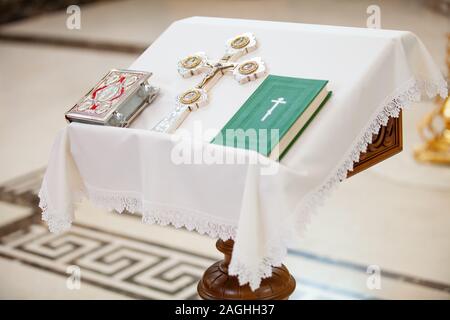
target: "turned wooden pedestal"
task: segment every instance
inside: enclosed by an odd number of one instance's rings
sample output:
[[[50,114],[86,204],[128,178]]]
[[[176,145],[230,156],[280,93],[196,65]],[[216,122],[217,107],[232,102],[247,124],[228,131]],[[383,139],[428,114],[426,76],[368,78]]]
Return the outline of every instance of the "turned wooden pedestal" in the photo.
[[[256,291],[252,291],[248,285],[240,286],[237,277],[228,275],[228,269],[234,244],[233,240],[224,241],[218,240],[216,244],[217,249],[224,254],[224,259],[214,264],[206,270],[198,285],[198,293],[201,298],[208,300],[215,300],[219,299],[224,300],[281,300],[288,299],[294,290],[296,285],[295,281],[285,266],[278,267],[274,267],[272,277],[263,279],[260,286]]]
[[[273,267],[273,276],[262,280],[260,288],[253,292],[248,285],[243,286],[239,286],[237,277],[228,275],[228,266],[230,262],[234,241],[230,240],[226,241],[218,240],[216,244],[217,249],[225,255],[224,260],[217,262],[207,269],[204,274],[198,285],[198,293],[201,298],[209,300],[247,300],[288,299],[296,287],[295,279],[290,274],[287,268],[283,265],[280,267]],[[399,118],[391,118],[385,127],[382,127],[379,133],[373,137],[373,141],[368,147],[367,152],[361,154],[359,162],[354,165],[354,170],[348,173],[348,177],[360,172],[394,155],[402,150],[402,119],[400,114]]]

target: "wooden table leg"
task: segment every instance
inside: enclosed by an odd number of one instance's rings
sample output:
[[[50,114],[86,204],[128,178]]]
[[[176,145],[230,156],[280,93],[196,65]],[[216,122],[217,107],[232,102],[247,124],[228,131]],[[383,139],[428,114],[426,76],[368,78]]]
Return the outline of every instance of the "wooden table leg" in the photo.
[[[274,267],[272,276],[262,280],[261,285],[256,291],[252,291],[248,284],[244,286],[239,285],[237,277],[228,275],[228,269],[234,244],[233,240],[224,241],[218,240],[216,244],[217,249],[225,255],[224,260],[215,263],[207,269],[198,284],[197,290],[200,297],[206,300],[284,300],[289,298],[296,286],[295,280],[290,274],[287,268],[283,265],[280,267]]]

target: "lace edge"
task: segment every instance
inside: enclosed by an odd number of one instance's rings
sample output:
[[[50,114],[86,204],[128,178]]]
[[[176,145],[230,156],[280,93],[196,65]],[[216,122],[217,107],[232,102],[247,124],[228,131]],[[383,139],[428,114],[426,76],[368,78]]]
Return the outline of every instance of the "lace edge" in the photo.
[[[38,194],[39,200],[38,206],[42,211],[41,219],[47,223],[49,231],[53,233],[60,233],[69,230],[72,224],[73,220],[73,213],[75,205],[80,202],[84,194],[84,190],[76,190],[74,194],[74,201],[67,204],[68,207],[64,210],[57,210],[53,209],[49,202],[47,186],[45,176]],[[62,211],[70,213],[65,217],[57,213]]]
[[[272,267],[280,267],[287,254],[288,243],[298,235],[304,234],[311,220],[312,215],[316,213],[318,209],[338,186],[340,182],[346,179],[348,171],[353,171],[354,164],[359,161],[360,154],[367,151],[367,147],[372,141],[374,134],[378,133],[382,126],[386,126],[390,117],[398,117],[401,110],[409,106],[411,103],[421,101],[423,94],[426,94],[430,99],[438,95],[445,99],[448,95],[447,83],[445,80],[439,81],[431,81],[413,78],[408,81],[391,95],[383,101],[372,119],[362,131],[359,137],[353,144],[340,163],[326,179],[324,183],[304,197],[291,216],[294,216],[294,228],[289,224],[284,224],[278,238],[273,238],[268,241],[268,254],[259,264],[257,270],[250,270],[247,265],[241,262],[233,260],[229,267],[229,273],[238,277],[240,285],[249,284],[252,290],[259,288],[262,279],[272,276]]]
[[[157,224],[163,226],[171,225],[177,229],[184,228],[190,231],[195,231],[200,234],[205,234],[212,238],[219,238],[225,241],[229,239],[234,239],[236,234],[237,227],[234,225],[208,215],[197,212],[193,212],[186,209],[181,209],[165,205],[147,202],[143,202],[140,198],[133,196],[126,196],[115,194],[105,193],[97,191],[89,191],[89,198],[95,205],[122,213],[126,211],[133,214],[142,214],[142,222],[148,224]]]
[[[319,188],[308,194],[295,210],[297,218],[297,227],[302,227],[300,231],[305,231],[306,227],[309,223],[312,215],[325,201],[341,182],[347,178],[347,173],[354,170],[354,164],[358,162],[360,158],[360,154],[366,152],[369,145],[372,142],[374,135],[378,134],[382,126],[386,126],[391,117],[397,118],[401,110],[409,107],[411,103],[420,102],[424,94],[430,99],[440,95],[444,100],[448,95],[447,81],[443,80],[438,82],[413,78],[408,81],[393,94],[389,97],[385,99],[378,111],[374,113],[374,117],[362,131],[342,160],[332,173]]]
[[[236,234],[236,226],[219,219],[196,212],[191,212],[185,209],[180,209],[164,205],[146,202],[145,203],[138,197],[127,194],[104,192],[97,190],[87,190],[84,192],[79,192],[75,202],[79,203],[84,196],[90,200],[96,206],[121,214],[126,211],[132,214],[142,214],[142,222],[148,224],[157,224],[163,226],[171,225],[177,228],[184,228],[190,231],[195,231],[200,234],[204,234],[214,238],[219,238],[225,241],[229,239],[234,239]],[[39,193],[40,201],[39,205],[42,210],[42,220],[47,222],[50,232],[54,233],[58,233],[66,231],[70,228],[73,221],[72,217],[58,215],[56,211],[49,208],[47,200],[45,183]],[[71,208],[66,212],[73,212],[73,208]]]

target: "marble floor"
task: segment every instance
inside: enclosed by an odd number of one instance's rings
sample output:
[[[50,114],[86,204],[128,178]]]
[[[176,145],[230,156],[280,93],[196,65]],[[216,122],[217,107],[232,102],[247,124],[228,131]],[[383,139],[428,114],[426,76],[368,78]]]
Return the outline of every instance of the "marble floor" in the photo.
[[[77,211],[77,226],[64,235],[56,236],[47,233],[40,223],[36,194],[55,134],[66,124],[61,114],[108,69],[126,67],[174,20],[195,15],[203,15],[364,27],[367,19],[366,8],[372,1],[281,1],[251,0],[187,1],[180,0],[156,1],[127,0],[95,3],[81,7],[81,30],[66,29],[66,11],[58,11],[0,26],[0,111],[8,118],[0,126],[0,298],[124,299],[135,298],[167,299],[172,298],[195,299],[195,284],[205,266],[218,257],[213,240],[187,231],[144,225],[134,216],[109,214],[85,202]],[[421,142],[415,128],[420,118],[434,107],[432,101],[414,105],[404,113],[404,152],[344,182],[315,216],[304,238],[290,251],[286,263],[299,283],[293,299],[450,299],[450,168],[418,164],[412,158],[412,148]],[[446,32],[450,32],[450,17],[433,10],[423,1],[375,1],[381,8],[382,28],[410,30],[420,37],[438,64],[445,70]],[[81,265],[82,285],[79,290],[67,290],[67,267]],[[367,266],[378,266],[381,270],[381,289],[368,289]],[[108,225],[103,224],[104,215],[108,215]],[[140,267],[144,272],[132,272]]]

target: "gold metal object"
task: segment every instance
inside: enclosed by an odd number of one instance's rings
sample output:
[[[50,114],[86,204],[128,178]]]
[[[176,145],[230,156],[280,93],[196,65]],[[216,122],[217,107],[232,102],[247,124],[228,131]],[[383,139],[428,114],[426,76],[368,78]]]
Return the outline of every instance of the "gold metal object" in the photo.
[[[201,58],[197,56],[193,55],[194,56],[190,56],[182,60],[181,63],[182,64],[184,68],[191,69],[192,69],[198,66],[201,62]]]
[[[415,159],[419,161],[439,164],[450,165],[450,101],[448,97],[444,100],[440,99],[440,106],[425,116],[425,117],[419,125],[419,133],[425,142],[422,146],[417,148],[414,153]],[[433,123],[440,119],[443,124],[443,127],[440,131],[434,128]],[[430,136],[425,136],[428,131]]]
[[[250,41],[250,38],[247,36],[239,36],[234,39],[233,39],[231,43],[231,47],[235,49],[241,49],[248,45]]]
[[[189,90],[183,94],[181,95],[180,100],[183,104],[190,104],[196,102],[201,96],[200,92],[194,89],[195,90]]]
[[[220,60],[216,61],[209,60],[204,52],[198,52],[183,59],[178,62],[178,72],[185,78],[193,76],[201,73],[205,73],[205,75],[199,84],[193,88],[188,90],[181,94],[176,98],[176,107],[151,130],[160,132],[171,133],[175,131],[187,117],[190,112],[194,111],[207,104],[208,92],[223,75],[228,74],[233,74],[234,78],[241,84],[254,80],[264,75],[266,70],[264,62],[258,57],[239,63],[235,61],[244,55],[249,53],[255,50],[257,45],[256,39],[254,35],[250,33],[245,33],[228,40],[226,46],[226,51]]]
[[[437,98],[438,107],[427,114],[419,124],[418,129],[420,135],[424,141],[423,145],[417,148],[414,152],[414,156],[417,161],[445,165],[450,165],[450,101],[448,96],[445,100],[441,98]],[[448,73],[450,76],[450,34],[448,35],[447,54],[447,61]],[[440,128],[436,128],[435,123],[440,121],[441,125]]]
[[[247,75],[253,73],[258,68],[258,64],[256,62],[252,61],[241,65],[239,68],[239,72],[244,75]]]

